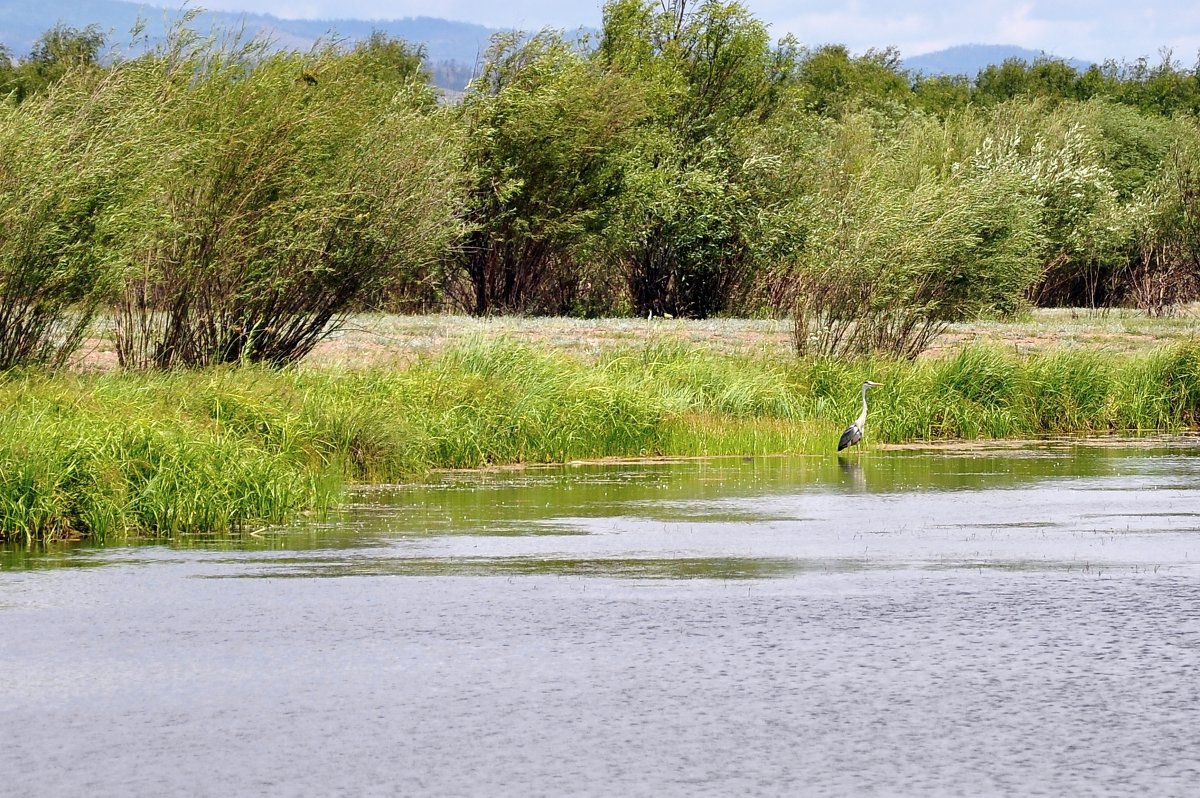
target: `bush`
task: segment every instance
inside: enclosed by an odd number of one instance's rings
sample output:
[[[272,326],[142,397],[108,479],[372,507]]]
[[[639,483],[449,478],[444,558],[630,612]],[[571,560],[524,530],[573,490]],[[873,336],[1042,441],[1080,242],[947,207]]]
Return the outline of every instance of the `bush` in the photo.
[[[613,197],[622,191],[622,177],[612,158],[644,113],[642,89],[619,74],[602,70],[581,50],[553,31],[544,31],[526,39],[517,34],[496,39],[481,77],[472,83],[461,110],[468,142],[464,156],[473,179],[468,200],[469,233],[449,281],[450,293],[463,308],[476,315],[500,313],[564,313],[590,308],[610,309],[611,281],[604,267],[603,234],[612,219]]]
[[[773,51],[766,27],[737,3],[706,2],[662,5],[641,0],[619,0],[606,5],[604,31],[597,56],[608,70],[636,75],[650,99],[649,116],[627,148],[616,155],[625,179],[610,237],[613,257],[625,276],[633,313],[701,317],[744,309],[743,294],[759,268],[772,235],[765,206],[774,199],[758,190],[764,167],[751,143],[753,129],[778,109],[782,88],[791,75],[795,49],[787,42]]]
[[[920,119],[890,129],[870,115],[859,115],[842,122],[829,138],[830,157],[813,162],[811,213],[794,273],[795,345],[798,353],[824,356],[871,353],[915,358],[949,322],[978,315],[1011,313],[1022,307],[1023,293],[1038,277],[1041,205],[1034,184],[1017,159],[1006,162],[995,155],[991,138],[957,159],[940,122]],[[867,125],[878,132],[878,138],[865,137],[854,131]]]
[[[1144,224],[1140,227],[1136,255],[1123,274],[1130,294],[1138,307],[1154,315],[1165,315],[1177,305],[1200,297],[1200,132],[1194,120],[1176,120],[1173,141],[1158,178],[1149,185],[1141,196],[1146,209]]]
[[[94,315],[104,283],[103,264],[96,245],[104,239],[103,216],[114,207],[123,179],[123,166],[112,143],[113,127],[89,114],[86,103],[91,88],[81,74],[82,85],[72,91],[62,87],[48,96],[31,97],[19,105],[0,104],[0,269],[0,370],[29,364],[62,365],[76,348]]]
[[[297,361],[343,320],[357,300],[379,294],[394,282],[430,280],[431,265],[456,238],[459,195],[458,140],[445,113],[437,111],[424,83],[389,81],[359,59],[328,48],[308,56],[264,52],[257,46],[198,41],[181,33],[168,49],[116,67],[112,90],[101,98],[110,114],[125,119],[143,159],[136,194],[114,223],[120,229],[111,254],[121,264],[124,289],[117,304],[117,351],[123,366],[164,368],[244,361],[278,365]]]

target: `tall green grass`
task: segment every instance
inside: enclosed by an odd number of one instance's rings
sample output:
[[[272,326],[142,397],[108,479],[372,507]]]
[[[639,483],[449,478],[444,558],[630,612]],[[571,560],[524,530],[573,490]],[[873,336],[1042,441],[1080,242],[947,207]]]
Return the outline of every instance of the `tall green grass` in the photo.
[[[864,361],[848,364],[814,362],[797,368],[809,374],[808,383],[817,415],[823,416],[831,402],[848,410],[857,407],[857,389],[863,379],[876,379],[886,384],[871,393],[870,433],[876,440],[894,443],[919,440],[1033,437],[1061,434],[1170,432],[1196,427],[1200,420],[1200,344],[1187,342],[1141,353],[1116,356],[1090,351],[1061,351],[1021,356],[997,346],[968,346],[950,357],[916,362]]]
[[[340,482],[330,470],[312,467],[313,461],[284,446],[270,445],[257,436],[242,434],[204,415],[185,412],[193,389],[206,390],[211,384],[191,385],[180,376],[140,379],[120,375],[99,379],[10,377],[0,389],[0,427],[6,431],[0,443],[0,539],[34,540],[147,532],[168,536],[195,532],[226,533],[254,524],[278,523],[304,510],[321,510],[337,497]]]
[[[0,540],[49,540],[82,536],[228,534],[329,507],[347,481],[400,482],[434,469],[607,457],[831,452],[842,428],[857,415],[861,381],[870,377],[886,384],[873,393],[865,448],[879,442],[1177,430],[1200,425],[1200,346],[1190,343],[1119,358],[1075,350],[1021,357],[1003,348],[974,346],[940,360],[779,361],[724,355],[670,344],[607,353],[595,362],[513,343],[475,341],[399,370],[325,371],[224,368],[207,371],[78,375],[10,372],[0,386]]]

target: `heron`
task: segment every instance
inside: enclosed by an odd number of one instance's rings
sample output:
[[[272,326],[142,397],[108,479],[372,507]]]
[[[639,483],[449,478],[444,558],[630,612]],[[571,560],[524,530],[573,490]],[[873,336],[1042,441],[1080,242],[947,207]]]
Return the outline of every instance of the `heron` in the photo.
[[[862,410],[856,421],[843,432],[838,445],[838,451],[857,444],[862,440],[868,411],[867,398],[867,393],[870,388],[881,386],[883,384],[867,380],[862,385]]]

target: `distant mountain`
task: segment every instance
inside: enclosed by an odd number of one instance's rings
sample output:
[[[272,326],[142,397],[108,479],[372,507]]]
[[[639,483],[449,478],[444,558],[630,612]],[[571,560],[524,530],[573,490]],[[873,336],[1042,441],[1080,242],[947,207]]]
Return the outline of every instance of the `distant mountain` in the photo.
[[[326,20],[287,20],[268,15],[232,12],[204,11],[191,23],[194,29],[205,33],[213,28],[244,29],[247,33],[265,35],[281,48],[307,50],[320,39],[362,40],[376,30],[415,44],[424,44],[430,66],[436,66],[437,62],[457,62],[467,74],[481,57],[496,30],[475,24],[425,17],[370,21],[346,19]],[[0,3],[0,42],[16,57],[24,57],[43,33],[59,22],[78,29],[94,24],[106,35],[110,44],[122,49],[128,46],[131,30],[140,19],[145,25],[145,32],[152,41],[162,40],[169,26],[180,17],[179,11],[119,0],[12,0]]]
[[[1031,64],[1036,60],[1043,59],[1062,61],[1080,72],[1086,71],[1091,62],[1070,58],[1062,58],[1040,51],[1009,45],[968,44],[952,47],[935,52],[903,59],[904,68],[915,73],[930,75],[965,75],[973,80],[980,71],[989,66],[1002,64],[1006,59],[1015,58]]]
[[[281,48],[306,50],[322,39],[362,40],[376,30],[426,48],[427,61],[439,86],[449,89],[462,89],[497,30],[471,23],[424,17],[383,20],[289,20],[263,14],[204,11],[191,24],[202,33],[214,29],[244,29],[247,33],[264,35]],[[36,39],[59,22],[78,29],[95,24],[119,52],[129,46],[130,31],[141,20],[151,41],[162,41],[170,25],[181,16],[179,11],[125,0],[5,0],[0,3],[0,42],[17,58],[29,53]],[[904,59],[903,66],[910,71],[928,74],[965,75],[973,79],[986,65],[998,65],[1008,58],[1018,58],[1030,63],[1039,58],[1055,58],[1042,52],[1014,46],[970,44]],[[1091,63],[1075,59],[1062,59],[1077,70],[1084,71]]]

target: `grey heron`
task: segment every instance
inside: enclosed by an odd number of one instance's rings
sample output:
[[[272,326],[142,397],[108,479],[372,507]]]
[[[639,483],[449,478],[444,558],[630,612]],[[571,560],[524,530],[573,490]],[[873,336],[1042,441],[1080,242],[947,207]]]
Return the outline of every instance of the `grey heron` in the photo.
[[[838,451],[857,444],[862,440],[868,411],[867,394],[869,388],[881,386],[883,384],[867,380],[862,384],[862,410],[856,421],[844,431],[839,441]]]

